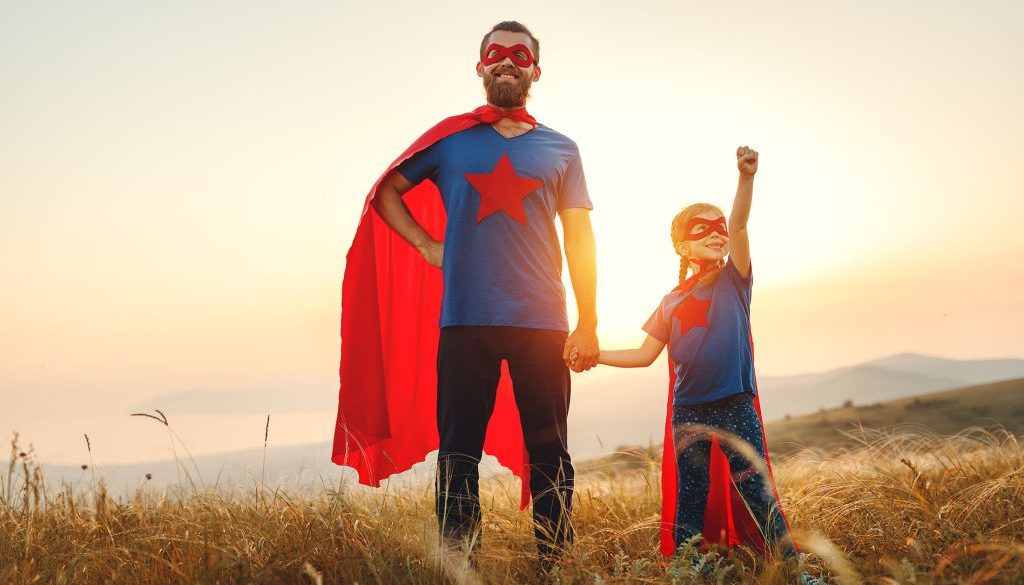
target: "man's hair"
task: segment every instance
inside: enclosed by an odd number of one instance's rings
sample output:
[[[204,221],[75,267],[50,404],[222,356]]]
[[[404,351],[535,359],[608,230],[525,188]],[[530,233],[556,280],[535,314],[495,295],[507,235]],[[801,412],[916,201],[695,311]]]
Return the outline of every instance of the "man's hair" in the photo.
[[[502,21],[492,27],[490,31],[483,36],[480,47],[480,52],[481,60],[488,44],[488,40],[493,32],[500,31],[523,33],[529,37],[533,46],[533,53],[535,65],[539,65],[540,53],[539,41],[526,26],[516,21]]]

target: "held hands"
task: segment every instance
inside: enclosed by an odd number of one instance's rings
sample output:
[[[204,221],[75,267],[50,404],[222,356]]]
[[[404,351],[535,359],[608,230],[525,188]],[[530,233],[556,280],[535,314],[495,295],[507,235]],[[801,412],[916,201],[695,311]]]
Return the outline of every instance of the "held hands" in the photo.
[[[424,244],[417,247],[417,249],[428,263],[437,268],[441,268],[442,266],[443,250],[444,246],[443,242],[439,242],[431,239]]]
[[[563,360],[569,368],[578,373],[589,370],[595,366],[600,352],[596,329],[592,327],[580,326],[567,338],[563,354]]]
[[[742,146],[737,149],[737,166],[742,176],[751,177],[757,172],[758,164],[758,152],[746,146]]]

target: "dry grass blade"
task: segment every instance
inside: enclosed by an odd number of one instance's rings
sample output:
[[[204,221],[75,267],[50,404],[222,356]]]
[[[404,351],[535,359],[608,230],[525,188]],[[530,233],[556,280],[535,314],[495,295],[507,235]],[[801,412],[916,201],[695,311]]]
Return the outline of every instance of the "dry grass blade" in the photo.
[[[155,420],[168,427],[168,423],[166,417],[159,417],[151,414],[145,413],[133,413],[129,416],[136,416],[147,417]]]

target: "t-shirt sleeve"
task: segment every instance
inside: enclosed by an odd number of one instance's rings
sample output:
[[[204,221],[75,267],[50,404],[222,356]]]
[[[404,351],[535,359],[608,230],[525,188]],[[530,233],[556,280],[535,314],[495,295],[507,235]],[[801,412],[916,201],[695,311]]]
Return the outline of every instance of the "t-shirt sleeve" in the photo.
[[[557,206],[558,210],[577,207],[594,209],[590,198],[583,169],[581,157],[577,146],[573,144],[567,165],[560,178],[558,189],[558,201]]]
[[[414,185],[419,183],[428,178],[432,179],[436,179],[439,163],[439,157],[437,143],[436,143],[417,153],[399,165],[396,170],[407,180]]]
[[[650,335],[663,343],[668,343],[671,335],[671,317],[667,315],[665,300],[663,300],[643,326],[643,330]]]

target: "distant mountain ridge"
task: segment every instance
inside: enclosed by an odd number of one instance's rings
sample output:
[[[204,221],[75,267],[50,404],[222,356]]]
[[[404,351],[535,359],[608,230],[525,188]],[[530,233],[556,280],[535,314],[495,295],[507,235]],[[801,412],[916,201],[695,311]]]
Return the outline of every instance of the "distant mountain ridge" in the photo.
[[[325,393],[321,387],[306,383],[287,387],[256,388],[242,391],[236,390],[187,390],[165,393],[145,400],[132,407],[134,411],[151,411],[155,409],[184,414],[217,414],[305,412],[328,410],[336,407],[336,393]]]
[[[199,488],[211,488],[231,484],[243,487],[253,487],[265,481],[272,488],[281,483],[293,488],[301,485],[320,484],[320,480],[335,486],[347,475],[355,475],[330,462],[331,446],[328,442],[300,445],[267,447],[264,467],[264,449],[249,449],[227,453],[196,456],[193,460],[184,455],[178,460],[163,460],[146,463],[114,464],[100,464],[96,466],[96,473],[113,493],[126,494],[150,482],[162,489],[180,482],[188,487],[190,480]],[[89,485],[93,472],[73,466],[57,466],[43,465],[44,476],[47,480],[64,481],[80,485]]]
[[[858,404],[1024,376],[1024,359],[955,360],[912,353],[901,353],[855,365],[820,372],[787,376],[764,376],[758,378],[762,407],[766,420],[795,415],[840,405],[849,399]],[[150,411],[154,409],[183,414],[217,414],[306,412],[336,409],[336,394],[307,382],[290,387],[256,388],[244,391],[190,390],[168,393],[145,400],[133,407],[134,411]],[[599,390],[629,389],[630,397],[628,404],[637,404],[637,395],[654,397],[660,405],[667,381],[663,361],[660,366],[636,370],[605,368],[601,379],[593,380],[586,374],[573,378],[576,387]]]
[[[1024,433],[1024,376],[866,405],[833,408],[768,423],[764,426],[771,457],[782,456],[807,448],[825,455],[837,449],[858,446],[859,442],[879,436],[877,432],[951,435],[971,428],[976,437],[983,437],[982,432],[994,433],[990,436],[999,439],[1004,431],[1017,437]],[[577,476],[589,474],[613,474],[646,469],[661,458],[661,444],[621,447],[614,452],[580,463],[576,466]]]
[[[834,408],[785,420],[772,421],[766,424],[766,433],[772,453],[783,453],[806,447],[821,450],[854,442],[843,433],[855,432],[862,426],[866,429],[893,429],[913,425],[925,428],[934,433],[947,435],[959,432],[969,427],[1000,427],[1015,435],[1024,434],[1024,377],[1021,377],[864,405]]]
[[[855,407],[1004,380],[1024,377],[1024,359],[953,360],[911,353],[903,353],[833,370],[801,375],[759,378],[759,393],[766,422],[837,408],[850,400]],[[621,445],[643,445],[660,443],[664,427],[667,374],[664,360],[651,367],[637,370],[601,368],[600,373],[574,377],[573,405],[570,414],[569,439],[573,457],[580,460],[599,456]],[[171,394],[137,405],[138,410],[159,408],[167,412],[220,413],[229,408],[275,412],[273,404],[285,412],[314,407],[316,402],[296,391],[269,389],[259,395],[272,398],[274,402],[244,401],[252,393],[228,392],[188,392]],[[290,482],[322,481],[337,484],[352,474],[330,462],[331,444],[326,441],[292,446],[271,447],[267,450],[265,476],[272,486],[283,476]],[[195,461],[208,487],[219,477],[224,481],[253,485],[263,472],[263,449],[249,449],[235,452],[197,456]],[[175,461],[157,461],[147,464],[101,465],[97,469],[111,488],[130,489],[149,481],[163,487],[178,481]],[[72,466],[45,466],[46,477],[74,482],[90,481],[91,473]],[[191,470],[193,464],[186,459],[180,463]],[[429,464],[419,475],[432,473]],[[144,479],[151,472],[153,480]]]
[[[791,376],[758,378],[762,409],[765,420],[779,419],[788,414],[792,416],[840,406],[849,400],[859,405],[1020,377],[1024,376],[1024,359],[954,360],[912,353],[903,353],[866,362],[862,364],[817,373]]]
[[[983,383],[996,380],[1019,377],[1024,366],[1024,360],[1011,358],[997,359],[965,360],[950,359],[913,353],[902,353],[891,356],[870,361],[865,364],[896,370],[912,372],[929,372],[934,374],[974,380],[979,380]]]
[[[190,489],[193,482],[198,490],[230,486],[251,490],[260,485],[266,485],[269,491],[277,487],[286,487],[290,493],[306,490],[329,489],[370,489],[358,485],[355,470],[335,465],[331,460],[332,443],[321,442],[267,448],[265,454],[263,449],[248,449],[225,453],[162,460],[147,463],[113,464],[98,464],[95,470],[97,478],[102,480],[112,494],[124,496],[132,494],[137,488],[146,488],[148,484],[159,491],[180,484]],[[71,483],[77,486],[87,486],[91,483],[93,471],[76,466],[43,464],[42,469],[46,481]],[[425,461],[414,466],[411,473],[406,472],[391,479],[396,485],[425,484],[433,481],[435,455],[431,454]],[[481,477],[505,471],[492,456],[484,456]]]
[[[823,409],[836,408],[851,400],[854,405],[862,405],[1014,378],[1024,377],[1024,359],[955,360],[912,353],[901,353],[850,366],[806,374],[786,376],[758,376],[759,397],[764,419],[769,421],[813,413]],[[667,395],[667,365],[663,358],[651,367],[638,369],[605,369],[589,383],[585,375],[574,377],[573,402],[569,429],[571,447],[583,456],[594,456],[620,445],[634,445],[661,442],[665,420],[665,403]],[[615,415],[601,415],[604,411]]]
[[[772,454],[783,454],[807,445],[822,450],[849,441],[842,433],[851,430],[856,423],[872,429],[890,428],[911,423],[921,425],[936,433],[951,434],[972,425],[989,426],[997,423],[1012,433],[1024,433],[1024,377],[864,405],[832,408],[765,424]],[[270,489],[282,484],[290,490],[334,488],[357,489],[354,471],[334,465],[330,460],[331,443],[320,443],[267,448],[265,469],[263,449],[249,449],[225,454],[196,457],[194,463],[186,458],[178,464],[168,460],[142,464],[100,465],[97,471],[112,493],[126,495],[152,481],[154,489],[164,489],[178,482],[179,473],[188,474],[200,489],[233,485],[252,490],[264,480]],[[617,448],[615,453],[577,461],[578,472],[625,470],[643,466],[660,456],[660,445],[649,443],[644,446]],[[69,466],[43,466],[46,479],[89,485],[92,472]],[[396,482],[427,484],[432,480],[433,457],[396,478]],[[492,457],[485,457],[485,475],[504,471]]]

